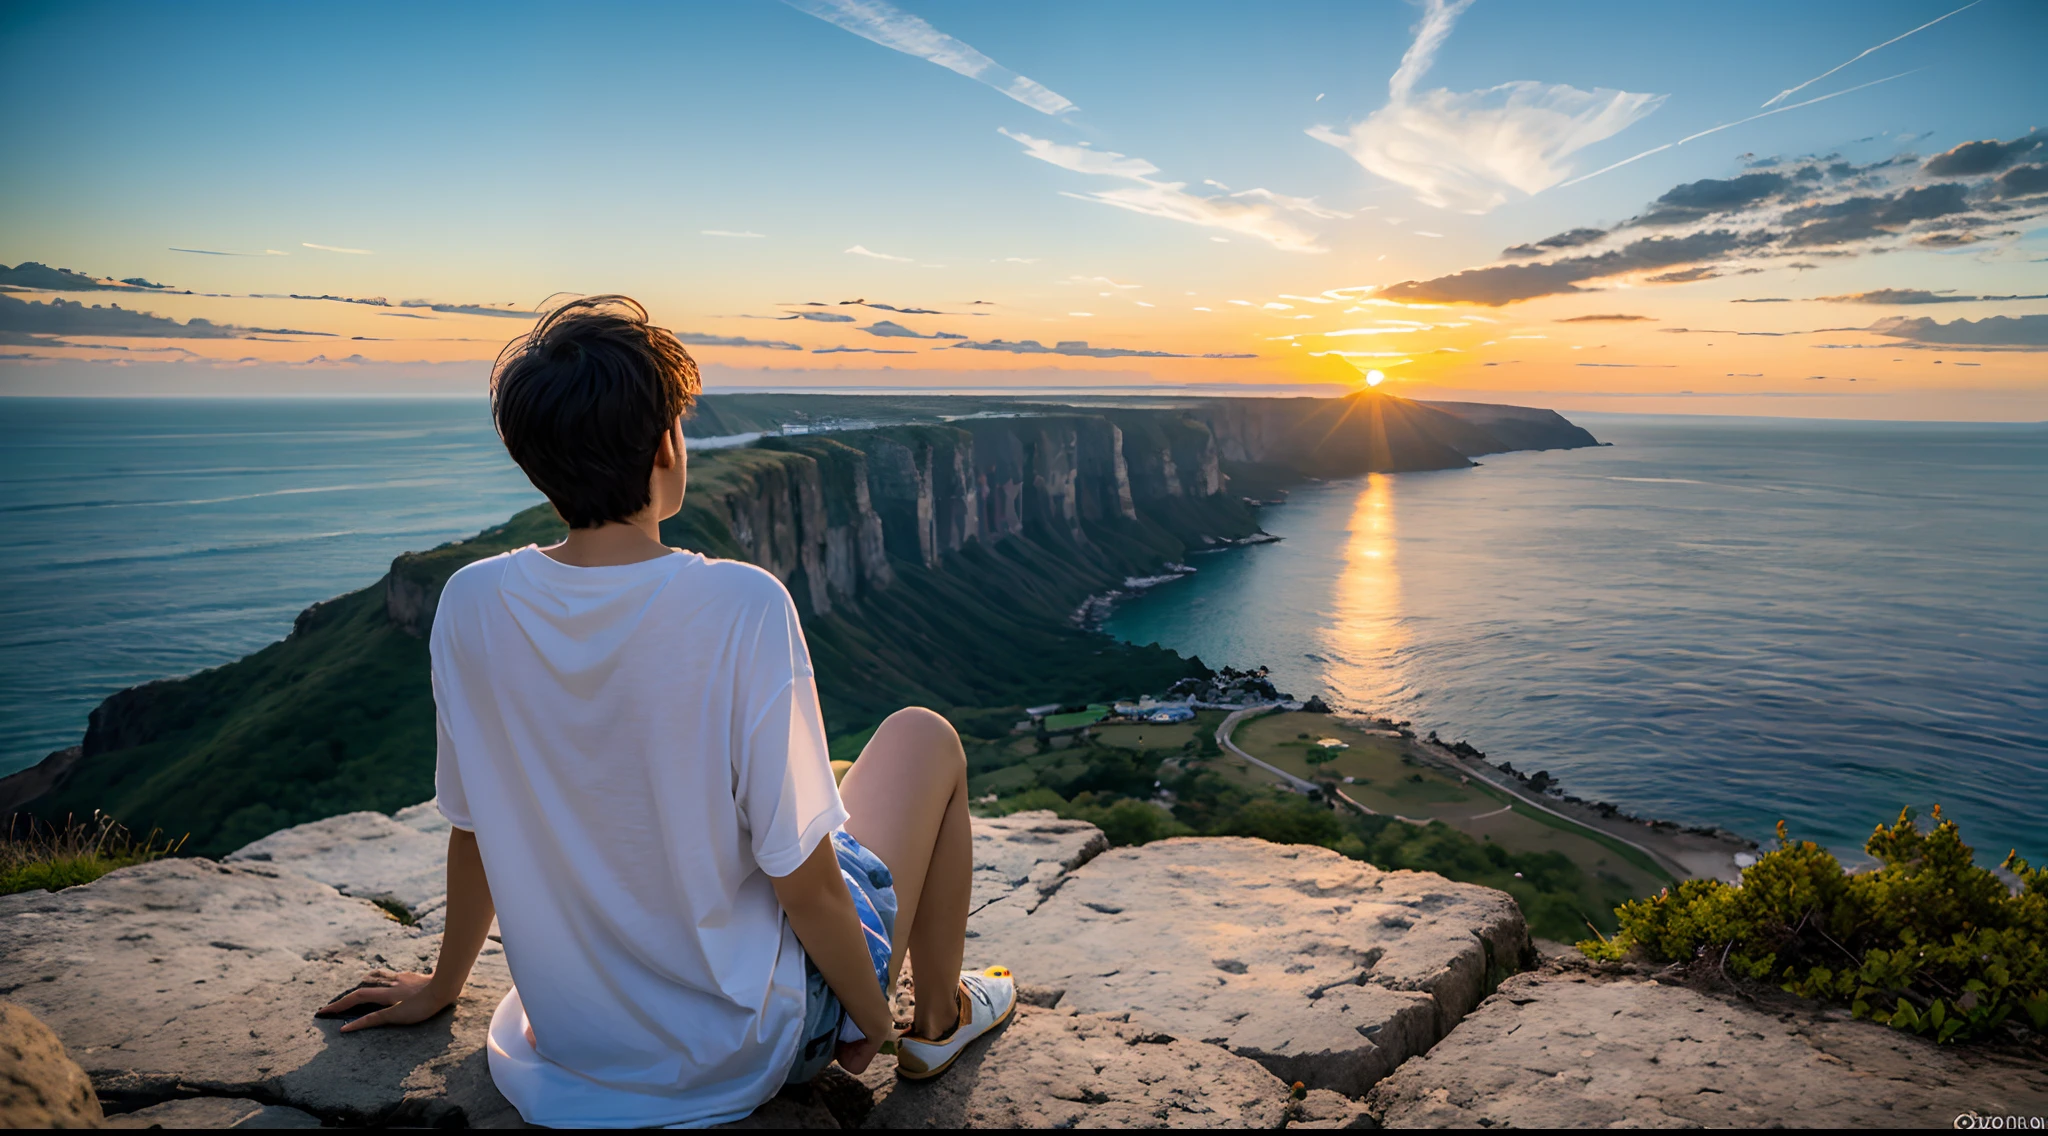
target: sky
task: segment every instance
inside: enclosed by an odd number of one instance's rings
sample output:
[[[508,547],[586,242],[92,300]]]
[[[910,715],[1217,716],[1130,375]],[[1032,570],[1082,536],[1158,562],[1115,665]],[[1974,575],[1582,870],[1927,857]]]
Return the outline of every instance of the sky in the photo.
[[[629,293],[686,341],[711,387],[1329,392],[1371,382],[1391,393],[1593,410],[1905,419],[2048,420],[2048,9],[2036,0],[1860,0],[1856,3],[1664,5],[1437,0],[1275,5],[765,1],[755,3],[523,5],[30,4],[0,7],[0,288],[0,394],[480,393],[499,348],[567,294]]]

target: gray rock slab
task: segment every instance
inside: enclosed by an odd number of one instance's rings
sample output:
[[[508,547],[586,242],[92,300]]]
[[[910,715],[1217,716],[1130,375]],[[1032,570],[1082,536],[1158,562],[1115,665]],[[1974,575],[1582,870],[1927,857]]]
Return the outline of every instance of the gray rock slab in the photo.
[[[489,1080],[483,1043],[490,1015],[511,982],[500,947],[488,946],[460,1003],[451,1011],[416,1028],[338,1035],[338,1021],[313,1019],[313,1012],[375,967],[428,970],[439,938],[400,925],[373,904],[273,864],[171,859],[123,869],[81,887],[0,897],[0,993],[40,1016],[65,1041],[103,1099],[133,1107],[196,1094],[274,1101],[334,1122],[498,1126],[519,1121]]]
[[[975,867],[968,930],[969,941],[988,935],[1002,937],[1004,927],[1031,914],[1063,884],[1068,874],[1109,848],[1103,832],[1087,822],[1064,820],[1044,809],[991,818],[973,819]]]
[[[292,869],[350,895],[368,899],[391,898],[416,913],[445,896],[446,833],[432,834],[376,811],[345,814],[281,830],[237,850],[225,858],[229,863],[256,862]]]
[[[105,1127],[133,1129],[193,1129],[216,1130],[238,1128],[267,1129],[301,1129],[322,1127],[319,1118],[294,1108],[264,1104],[244,1098],[199,1097],[171,1100],[106,1119]]]
[[[1429,1053],[1377,1084],[1367,1099],[1368,1110],[1384,1127],[1473,1127],[1950,1127],[1961,1114],[2041,1116],[2048,1113],[2048,1062],[1976,1049],[1935,1046],[1919,1038],[1804,1003],[1765,1006],[1562,961],[1510,979]]]
[[[966,950],[968,965],[1007,964],[1023,985],[1064,992],[1055,1005],[1084,1012],[1129,1013],[1177,1037],[1212,1042],[1261,1063],[1282,1079],[1355,1096],[1442,1037],[1523,960],[1529,942],[1520,910],[1506,893],[1414,872],[1385,872],[1319,848],[1236,838],[1183,838],[1110,851],[1064,875],[1059,886],[1028,913],[980,923]]]
[[[976,1042],[951,1069],[936,1079],[917,1083],[896,1078],[892,1059],[880,1057],[861,1079],[874,1091],[875,1103],[863,1126],[874,1128],[1279,1128],[1287,1121],[1291,1102],[1288,1087],[1257,1063],[1208,1044],[1174,1037],[1105,1015],[1020,1007],[1015,1018],[989,1040]]]

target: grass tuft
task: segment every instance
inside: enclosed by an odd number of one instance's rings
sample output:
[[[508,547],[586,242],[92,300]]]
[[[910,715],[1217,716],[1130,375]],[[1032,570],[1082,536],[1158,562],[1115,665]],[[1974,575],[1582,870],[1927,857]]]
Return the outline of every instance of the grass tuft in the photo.
[[[54,891],[91,882],[116,869],[176,854],[184,846],[183,836],[174,843],[165,838],[159,847],[160,830],[152,830],[139,841],[129,829],[96,810],[88,822],[69,817],[61,827],[49,825],[22,814],[11,817],[4,835],[0,835],[0,896],[36,889]]]

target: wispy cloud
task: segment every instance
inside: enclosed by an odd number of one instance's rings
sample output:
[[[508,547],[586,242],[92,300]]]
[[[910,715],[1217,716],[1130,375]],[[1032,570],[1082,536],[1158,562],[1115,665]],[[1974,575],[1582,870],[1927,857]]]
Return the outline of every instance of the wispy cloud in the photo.
[[[1762,104],[1763,108],[1769,108],[1801,90],[1831,76],[1879,50],[1898,42],[1979,4],[1983,0],[1971,0],[1971,2],[1919,26],[1865,50],[1843,63],[1791,88],[1786,89]]]
[[[231,257],[249,257],[288,256],[287,252],[269,249],[253,252],[217,250],[192,248],[170,247],[168,251],[190,254]]]
[[[1058,115],[1076,109],[1071,101],[1036,82],[1003,67],[973,47],[936,29],[924,20],[879,0],[785,0],[790,6],[885,47],[926,60],[995,89],[1030,108],[1049,115]]]
[[[1116,152],[1060,143],[1003,128],[999,132],[1024,146],[1028,155],[1076,173],[1117,179],[1130,184],[1084,193],[1061,191],[1063,196],[1109,205],[1134,212],[1257,237],[1284,251],[1315,253],[1328,251],[1317,243],[1315,235],[1288,221],[1283,214],[1291,210],[1325,218],[1334,214],[1309,200],[1258,189],[1232,195],[1206,197],[1187,192],[1186,183],[1153,180],[1159,169],[1150,162]]]
[[[879,260],[906,263],[910,262],[912,258],[873,251],[857,244],[843,251],[848,254],[856,255]]]
[[[985,342],[966,341],[954,344],[954,348],[1022,354],[1052,354],[1075,357],[1110,358],[1136,357],[1226,359],[1250,359],[1258,356],[1247,353],[1217,353],[1195,354],[1113,347],[1095,347],[1084,341],[1060,341],[1050,348],[1035,340],[1010,341],[998,339]]]
[[[677,335],[677,339],[684,344],[698,346],[744,347],[794,351],[803,350],[799,345],[784,341],[759,340],[738,336],[723,336],[703,333],[685,332]]]
[[[749,231],[737,231],[717,229],[702,229],[699,234],[713,237],[728,238],[765,239],[765,234]]]
[[[1897,289],[1888,288],[1854,294],[1822,296],[1817,299],[1827,302],[1873,305],[1916,305],[1950,303],[2022,301],[2048,299],[2048,294],[1997,295],[1960,294],[1952,292],[1936,292],[1920,289]]]
[[[1562,183],[1566,187],[1576,185],[1655,154],[1681,146],[1698,139],[1763,118],[1812,105],[1901,78],[1914,73],[1907,71],[1834,92],[1717,125],[1694,133],[1672,142],[1653,147],[1594,171]]]
[[[332,246],[309,242],[302,242],[302,247],[322,251],[354,255],[373,255],[372,250]]]
[[[1414,90],[1471,0],[1427,0],[1424,16],[1389,86],[1389,103],[1343,133],[1326,125],[1311,128],[1308,135],[1345,151],[1370,172],[1413,190],[1424,204],[1484,214],[1507,201],[1510,188],[1531,195],[1561,183],[1570,175],[1566,160],[1577,151],[1617,134],[1658,108],[1665,96],[1603,89],[1587,92],[1567,85],[1518,80],[1480,91]]]
[[[954,340],[965,340],[966,336],[955,333],[940,331],[927,335],[921,334],[903,325],[887,320],[882,320],[870,326],[858,329],[872,335],[889,338],[912,338]]]
[[[831,347],[812,349],[811,354],[864,353],[893,355],[916,354],[915,349],[891,349],[864,347],[834,346]]]

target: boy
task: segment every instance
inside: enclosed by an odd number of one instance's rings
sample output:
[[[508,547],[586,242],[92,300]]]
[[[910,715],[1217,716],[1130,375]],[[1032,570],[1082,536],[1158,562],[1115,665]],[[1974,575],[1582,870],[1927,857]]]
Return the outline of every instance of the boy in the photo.
[[[433,974],[381,972],[320,1012],[382,1006],[342,1030],[422,1022],[454,1003],[496,914],[515,985],[491,1020],[488,1057],[494,1081],[529,1123],[563,1127],[702,1126],[744,1117],[787,1082],[807,1080],[835,1058],[857,1073],[893,1038],[903,1076],[934,1076],[1015,1009],[1014,984],[1002,968],[961,975],[972,859],[963,751],[949,723],[929,710],[905,709],[885,720],[839,787],[833,780],[807,647],[788,591],[765,570],[662,546],[658,522],[679,512],[687,474],[681,421],[699,390],[697,368],[679,342],[626,297],[600,296],[565,304],[502,352],[492,374],[493,417],[510,454],[570,526],[566,540],[481,560],[456,572],[441,595],[430,642],[438,725],[437,804],[451,823],[446,928]],[[899,1038],[886,997],[907,954],[914,958],[915,1018]]]

